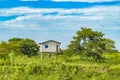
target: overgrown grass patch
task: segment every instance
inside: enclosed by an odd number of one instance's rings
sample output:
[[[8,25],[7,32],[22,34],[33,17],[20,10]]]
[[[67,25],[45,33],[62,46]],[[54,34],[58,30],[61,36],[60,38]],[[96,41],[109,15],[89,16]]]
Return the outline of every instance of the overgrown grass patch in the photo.
[[[49,59],[50,58],[45,58],[41,59],[39,56],[27,57],[29,56],[20,55],[13,57],[7,57],[6,59],[2,58],[0,58],[0,80],[119,80],[120,70],[120,62],[119,57],[114,56],[114,53],[110,54],[104,54],[106,59],[105,60],[104,62],[99,62],[91,61],[83,60],[85,61],[80,60],[79,56],[73,56],[69,58],[63,58],[62,54],[57,57],[54,55]],[[119,56],[119,53],[115,53],[115,55]]]

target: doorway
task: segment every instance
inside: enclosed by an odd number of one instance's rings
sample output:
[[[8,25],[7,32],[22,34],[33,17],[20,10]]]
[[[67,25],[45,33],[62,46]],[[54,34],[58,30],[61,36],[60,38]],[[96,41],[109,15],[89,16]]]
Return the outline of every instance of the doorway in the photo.
[[[59,45],[56,45],[56,53],[60,52],[59,51]]]

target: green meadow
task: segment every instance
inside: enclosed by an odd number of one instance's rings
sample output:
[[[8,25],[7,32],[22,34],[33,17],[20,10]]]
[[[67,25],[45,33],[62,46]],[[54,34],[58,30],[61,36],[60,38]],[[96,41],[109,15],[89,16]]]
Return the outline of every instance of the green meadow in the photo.
[[[63,55],[52,55],[50,59],[45,56],[42,60],[40,57],[40,55],[36,56],[29,57],[24,55],[22,55],[14,56],[14,53],[6,54],[1,53],[0,56],[0,80],[120,80],[120,53],[104,53],[102,56],[105,58],[104,61],[98,61],[98,62],[86,60],[80,60],[80,56],[74,55],[70,57],[66,57]]]

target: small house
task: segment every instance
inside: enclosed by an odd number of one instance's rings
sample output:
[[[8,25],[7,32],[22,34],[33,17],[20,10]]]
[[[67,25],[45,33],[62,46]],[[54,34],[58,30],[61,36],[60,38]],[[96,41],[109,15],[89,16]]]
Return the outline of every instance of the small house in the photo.
[[[49,40],[44,42],[39,43],[40,47],[40,52],[47,52],[60,53],[60,45],[61,43],[53,40]]]

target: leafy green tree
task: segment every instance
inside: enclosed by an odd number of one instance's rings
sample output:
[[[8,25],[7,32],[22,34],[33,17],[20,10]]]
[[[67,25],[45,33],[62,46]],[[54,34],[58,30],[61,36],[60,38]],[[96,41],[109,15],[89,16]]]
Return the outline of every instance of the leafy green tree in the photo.
[[[11,38],[13,39],[9,39],[8,42],[11,43],[19,43],[17,42],[24,40],[21,38]]]
[[[8,42],[8,47],[10,51],[11,52],[15,52],[17,54],[21,53],[20,52],[19,48],[20,44],[21,41],[25,39],[19,38],[11,38],[13,39],[9,39]]]
[[[24,38],[13,38],[8,40],[8,44],[10,51],[16,53],[17,54],[21,54],[22,53],[29,56],[36,55],[37,54],[39,50],[39,46],[31,39],[27,38],[23,39]]]
[[[82,60],[83,58],[87,57],[85,58],[92,58],[96,60],[102,59],[102,56],[101,55],[104,51],[111,50],[114,48],[115,48],[114,45],[114,41],[113,41],[109,39],[104,38],[104,34],[101,32],[91,30],[93,29],[87,28],[81,28],[81,30],[78,30],[75,37],[74,35],[73,37],[73,41],[70,41],[72,42],[68,45],[68,49],[70,53],[76,53],[80,55]]]
[[[7,42],[3,41],[0,43],[0,53],[8,53],[9,52],[8,47],[8,46]]]
[[[103,43],[104,43],[106,48],[106,52],[117,52],[119,51],[115,48],[114,44],[115,46],[115,42],[112,40],[108,38],[106,39],[104,39]]]
[[[36,55],[37,55],[37,54],[39,50],[39,46],[32,40],[27,38],[25,39],[21,41],[20,40],[19,47],[20,52],[24,54],[29,56]]]

